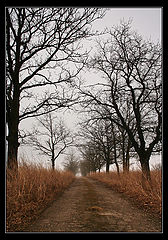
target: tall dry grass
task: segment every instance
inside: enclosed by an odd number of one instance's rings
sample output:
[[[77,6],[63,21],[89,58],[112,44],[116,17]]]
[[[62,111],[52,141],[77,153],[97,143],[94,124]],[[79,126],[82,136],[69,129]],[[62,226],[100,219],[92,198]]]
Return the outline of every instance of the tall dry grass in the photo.
[[[36,166],[28,165],[24,163],[19,167],[17,176],[13,177],[10,171],[7,172],[6,181],[6,231],[11,232],[20,231],[42,211],[46,206],[56,198],[58,194],[64,190],[71,184],[75,177],[72,173],[68,172],[55,171],[46,169],[40,166]]]
[[[131,171],[127,174],[125,174],[121,173],[119,177],[116,172],[109,172],[109,174],[105,173],[95,173],[90,175],[90,177],[94,179],[104,183],[111,188],[116,191],[123,193],[134,200],[139,206],[149,210],[161,217],[162,209],[162,181],[161,170],[155,170],[151,171],[151,184],[150,184],[146,182],[146,185],[145,189],[142,185],[142,172],[140,171]]]

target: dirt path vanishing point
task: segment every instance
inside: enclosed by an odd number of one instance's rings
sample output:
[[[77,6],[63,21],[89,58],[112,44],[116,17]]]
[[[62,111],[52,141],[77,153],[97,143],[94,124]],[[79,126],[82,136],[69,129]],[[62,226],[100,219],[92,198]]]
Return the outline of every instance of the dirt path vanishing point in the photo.
[[[55,201],[48,208],[43,211],[37,220],[24,230],[24,232],[161,232],[161,221],[143,210],[138,208],[131,202],[127,199],[123,197],[121,193],[116,193],[98,182],[89,178],[81,177],[76,179],[68,189]]]

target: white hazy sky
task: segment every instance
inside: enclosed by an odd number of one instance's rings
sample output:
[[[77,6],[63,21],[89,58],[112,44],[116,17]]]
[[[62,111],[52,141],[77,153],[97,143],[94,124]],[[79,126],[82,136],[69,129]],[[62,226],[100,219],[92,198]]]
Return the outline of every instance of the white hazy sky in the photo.
[[[162,40],[162,8],[146,8],[128,8],[124,7],[126,8],[110,8],[110,9],[106,14],[103,19],[97,21],[93,23],[93,29],[96,30],[103,31],[105,27],[111,28],[112,26],[117,25],[119,24],[121,19],[127,20],[132,19],[132,29],[135,30],[146,39],[150,39],[154,42],[161,42]],[[19,152],[22,156],[23,152],[28,158],[33,160],[33,158],[36,160],[42,157],[39,157],[41,156],[35,154],[35,153],[32,149],[22,146],[24,147],[20,147]],[[66,113],[64,114],[65,120],[71,128],[75,125],[77,120],[76,115],[72,113],[70,114]],[[28,119],[20,123],[23,128],[27,128],[30,129],[32,123],[32,119]],[[61,163],[65,156],[61,156],[57,161],[56,165],[57,167],[61,167]],[[156,160],[151,162],[151,164],[155,164]]]
[[[156,41],[161,41],[161,34],[162,26],[161,28],[162,20],[162,8],[149,8],[145,7],[147,8],[111,8],[107,13],[105,17],[101,20],[99,20],[93,24],[95,29],[102,30],[106,27],[110,27],[114,25],[119,24],[121,19],[129,20],[130,17],[133,21],[132,24],[132,28],[137,31],[145,38],[150,38],[151,36],[151,40]]]

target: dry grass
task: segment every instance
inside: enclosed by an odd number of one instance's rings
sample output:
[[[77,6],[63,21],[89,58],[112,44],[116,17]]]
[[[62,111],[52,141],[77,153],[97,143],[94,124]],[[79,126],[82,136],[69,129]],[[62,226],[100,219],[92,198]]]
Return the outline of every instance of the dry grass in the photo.
[[[109,174],[103,173],[99,173],[91,174],[90,177],[104,183],[111,188],[116,191],[121,192],[130,197],[137,202],[140,207],[144,207],[145,209],[149,209],[154,213],[155,213],[161,217],[162,201],[162,183],[161,170],[154,170],[152,171],[151,172],[151,186],[148,182],[147,185],[145,189],[142,187],[142,183],[141,179],[142,179],[141,171],[131,171],[127,174],[125,174],[121,173],[119,177],[116,172],[110,172]]]
[[[51,202],[55,199],[57,195],[70,185],[75,178],[73,174],[69,172],[65,172],[49,170],[44,168],[40,166],[32,166],[24,164],[18,168],[18,175],[11,180],[11,174],[8,170],[6,184],[6,231],[11,232],[20,231],[33,219]]]

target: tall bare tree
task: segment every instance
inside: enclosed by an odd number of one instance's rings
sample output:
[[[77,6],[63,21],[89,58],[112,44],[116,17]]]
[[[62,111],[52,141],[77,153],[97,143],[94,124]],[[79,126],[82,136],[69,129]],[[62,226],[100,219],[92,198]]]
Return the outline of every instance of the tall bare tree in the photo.
[[[81,50],[80,40],[92,35],[91,30],[91,23],[104,15],[105,10],[96,8],[6,8],[6,107],[7,122],[9,132],[7,137],[8,143],[8,168],[17,169],[17,155],[19,143],[18,140],[18,131],[20,121],[26,118],[37,116],[46,113],[45,106],[52,105],[52,112],[58,108],[66,106],[72,98],[72,94],[68,94],[64,87],[62,89],[62,84],[72,82],[82,68],[87,54]]]
[[[161,89],[161,80],[162,76],[161,65],[161,49],[160,44],[155,44],[149,41],[144,41],[141,36],[131,30],[130,22],[127,23],[123,22],[118,26],[109,31],[109,38],[105,41],[99,39],[97,42],[97,51],[94,57],[90,61],[90,67],[96,69],[100,74],[101,72],[104,79],[104,83],[102,82],[88,90],[80,88],[81,93],[85,96],[85,102],[87,97],[89,102],[98,104],[107,109],[109,113],[108,116],[115,124],[127,131],[129,139],[137,154],[142,167],[143,177],[144,181],[146,179],[150,180],[150,172],[149,163],[150,157],[156,146],[161,140],[162,108]],[[128,105],[130,109],[130,117],[126,118]]]
[[[51,161],[53,171],[55,168],[55,162],[58,157],[65,152],[66,149],[70,146],[71,146],[74,140],[72,135],[71,134],[70,130],[68,130],[62,120],[58,120],[51,112],[47,114],[37,118],[38,120],[38,127],[37,129],[33,131],[37,133],[31,136],[27,139],[27,144],[34,147],[34,149],[38,150],[41,154],[49,157],[49,161]]]

